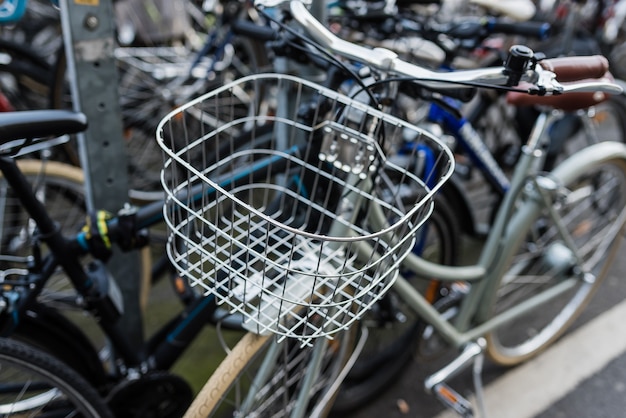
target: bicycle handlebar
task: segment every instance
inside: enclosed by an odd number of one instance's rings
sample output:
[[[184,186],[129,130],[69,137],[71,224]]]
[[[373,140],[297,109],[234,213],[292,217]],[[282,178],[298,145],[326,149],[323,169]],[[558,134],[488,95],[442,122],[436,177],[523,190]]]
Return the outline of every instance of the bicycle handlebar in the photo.
[[[487,17],[479,19],[466,19],[459,22],[449,23],[438,25],[427,25],[426,30],[417,32],[426,32],[427,38],[437,43],[437,39],[442,35],[457,40],[475,40],[477,43],[485,39],[492,34],[517,35],[544,40],[549,37],[551,30],[551,25],[546,22],[512,22],[492,17]]]
[[[551,30],[551,25],[546,22],[537,22],[533,21],[523,22],[512,22],[503,20],[503,19],[490,18],[485,21],[484,25],[490,33],[500,33],[505,34],[526,36],[543,40],[547,39],[549,37]]]
[[[256,0],[254,5],[260,8],[274,7],[287,3],[290,14],[310,38],[323,48],[350,60],[354,60],[378,70],[416,79],[421,85],[437,89],[455,89],[476,87],[476,83],[493,87],[517,85],[521,80],[530,83],[536,87],[528,90],[530,94],[549,95],[570,92],[594,92],[599,91],[617,95],[623,91],[620,86],[604,79],[564,85],[557,81],[557,73],[549,70],[542,66],[535,66],[531,69],[524,65],[520,72],[513,75],[510,68],[504,66],[483,68],[450,72],[438,72],[404,61],[393,51],[383,48],[370,48],[345,41],[332,33],[310,13],[304,3],[299,0]],[[570,77],[577,72],[571,67],[566,67]],[[586,73],[576,79],[589,79]],[[588,57],[577,57],[583,60]],[[532,54],[527,60],[533,59]]]

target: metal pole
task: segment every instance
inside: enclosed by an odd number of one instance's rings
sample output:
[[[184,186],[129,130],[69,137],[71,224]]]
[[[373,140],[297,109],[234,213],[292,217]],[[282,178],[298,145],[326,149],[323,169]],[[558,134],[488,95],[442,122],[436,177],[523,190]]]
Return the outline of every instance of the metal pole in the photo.
[[[85,173],[88,210],[101,209],[116,213],[127,202],[128,196],[127,164],[123,139],[123,128],[117,88],[118,79],[114,56],[115,40],[112,0],[61,0],[61,17],[68,72],[71,88],[74,110],[83,112],[89,119],[89,129],[78,136],[81,163]],[[143,329],[139,300],[139,258],[137,253],[124,254],[115,249],[107,268],[117,280],[124,296],[124,313],[121,319],[123,329],[127,331],[133,346],[137,347],[143,342]]]

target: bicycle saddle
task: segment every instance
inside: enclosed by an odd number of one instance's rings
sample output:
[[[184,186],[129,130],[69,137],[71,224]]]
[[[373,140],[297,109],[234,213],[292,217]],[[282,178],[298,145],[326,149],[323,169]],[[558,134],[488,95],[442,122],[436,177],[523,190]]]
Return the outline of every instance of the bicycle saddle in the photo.
[[[83,113],[64,110],[30,110],[28,111],[8,112],[0,113],[0,144],[4,144],[11,141],[22,139],[30,139],[44,137],[60,136],[66,134],[71,134],[83,131],[88,127],[87,117]]]

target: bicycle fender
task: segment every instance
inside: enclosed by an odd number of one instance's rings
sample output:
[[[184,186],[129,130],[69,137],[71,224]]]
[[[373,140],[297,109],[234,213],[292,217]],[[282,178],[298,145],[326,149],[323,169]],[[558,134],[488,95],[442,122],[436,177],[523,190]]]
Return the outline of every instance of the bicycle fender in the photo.
[[[612,80],[615,84],[617,84],[621,87],[622,87],[623,92],[618,96],[626,97],[626,81],[622,81],[624,80],[617,78],[613,77],[615,78]]]
[[[551,174],[555,178],[559,181],[564,183],[573,180],[576,176],[580,174],[581,166],[584,166],[595,163],[600,163],[617,158],[623,160],[626,165],[626,144],[613,141],[607,141],[588,146],[577,152],[555,167]]]
[[[11,338],[22,341],[48,352],[74,369],[98,389],[103,387],[107,382],[107,377],[95,348],[82,331],[71,321],[53,309],[42,306],[37,306],[28,310],[22,318],[20,323],[11,336]]]

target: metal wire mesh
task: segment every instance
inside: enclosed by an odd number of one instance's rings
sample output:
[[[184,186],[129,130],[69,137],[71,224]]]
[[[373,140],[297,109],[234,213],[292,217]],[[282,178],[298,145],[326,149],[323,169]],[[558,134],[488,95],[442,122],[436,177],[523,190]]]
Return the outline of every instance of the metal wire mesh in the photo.
[[[244,314],[246,328],[258,333],[274,333],[307,341],[320,336],[328,337],[353,323],[383,295],[397,277],[399,263],[415,245],[415,232],[431,213],[433,194],[451,174],[453,162],[450,151],[427,132],[345,96],[299,78],[275,74],[248,76],[207,94],[166,116],[158,127],[157,138],[166,155],[162,178],[167,197],[164,212],[169,229],[168,256],[183,276],[207,295],[213,295],[232,312]],[[388,161],[382,149],[389,151],[408,141],[413,145],[403,159],[413,161],[413,173]]]

